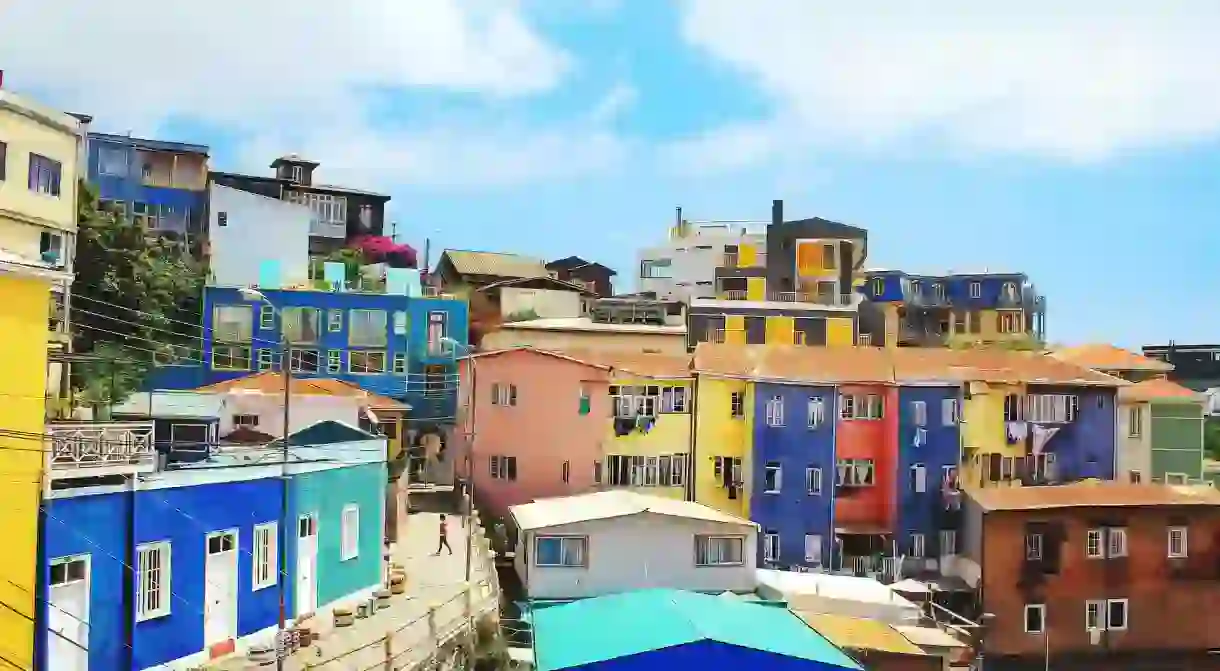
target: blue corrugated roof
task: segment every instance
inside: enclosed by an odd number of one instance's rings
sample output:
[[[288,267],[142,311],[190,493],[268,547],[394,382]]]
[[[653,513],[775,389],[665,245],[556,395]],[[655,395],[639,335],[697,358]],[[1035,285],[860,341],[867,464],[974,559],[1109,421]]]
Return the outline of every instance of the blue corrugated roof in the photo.
[[[862,667],[780,604],[770,604],[669,589],[652,589],[593,598],[561,605],[534,607],[532,614],[536,671],[558,671],[700,641],[713,641],[818,663],[833,668],[861,671]]]
[[[209,146],[194,144],[147,139],[100,133],[89,133],[90,140],[96,140],[124,145],[154,151],[162,151],[208,155],[210,151]]]

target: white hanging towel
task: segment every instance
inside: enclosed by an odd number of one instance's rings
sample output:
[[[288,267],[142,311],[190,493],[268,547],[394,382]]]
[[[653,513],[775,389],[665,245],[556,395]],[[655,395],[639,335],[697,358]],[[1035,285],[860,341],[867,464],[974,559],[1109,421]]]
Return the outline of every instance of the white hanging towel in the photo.
[[[1028,434],[1028,424],[1020,421],[1006,422],[1006,431],[1008,439],[1010,443],[1019,443],[1024,441]]]
[[[1060,427],[1047,427],[1034,424],[1032,431],[1032,452],[1035,456],[1041,454],[1045,446],[1060,429]]]

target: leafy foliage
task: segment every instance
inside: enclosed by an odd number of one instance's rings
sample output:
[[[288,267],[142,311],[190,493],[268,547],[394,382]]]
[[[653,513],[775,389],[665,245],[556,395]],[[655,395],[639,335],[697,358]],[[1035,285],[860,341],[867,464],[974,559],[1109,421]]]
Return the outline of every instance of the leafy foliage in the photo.
[[[140,387],[154,362],[154,353],[191,352],[187,357],[198,358],[199,330],[199,311],[205,271],[180,242],[149,234],[145,227],[99,207],[96,190],[82,181],[78,206],[78,229],[72,311],[74,352],[97,354],[103,361],[73,365],[74,386],[82,391],[83,399],[96,404],[119,403]]]
[[[1213,417],[1207,419],[1204,428],[1204,447],[1206,456],[1211,459],[1220,460],[1220,418]]]
[[[507,323],[534,320],[539,319],[540,315],[533,309],[524,309],[510,314],[503,317],[503,322]]]
[[[417,251],[409,245],[395,243],[391,238],[383,236],[363,236],[353,241],[352,246],[363,253],[363,257],[371,263],[388,263],[391,267],[402,268],[415,268],[417,264]]]

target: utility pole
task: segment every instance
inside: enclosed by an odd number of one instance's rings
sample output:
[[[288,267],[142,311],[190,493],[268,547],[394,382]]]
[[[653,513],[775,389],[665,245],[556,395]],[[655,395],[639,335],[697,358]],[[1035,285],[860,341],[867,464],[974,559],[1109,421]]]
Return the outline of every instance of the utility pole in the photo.
[[[290,347],[282,312],[279,315],[281,340],[280,344],[281,366],[281,377],[283,384],[283,430],[281,461],[281,514],[282,522],[278,525],[277,556],[279,616],[278,621],[279,644],[276,651],[276,671],[284,671],[284,658],[287,652],[287,644],[284,633],[286,628],[287,556],[290,500],[287,467],[289,456],[290,423],[291,373]]]

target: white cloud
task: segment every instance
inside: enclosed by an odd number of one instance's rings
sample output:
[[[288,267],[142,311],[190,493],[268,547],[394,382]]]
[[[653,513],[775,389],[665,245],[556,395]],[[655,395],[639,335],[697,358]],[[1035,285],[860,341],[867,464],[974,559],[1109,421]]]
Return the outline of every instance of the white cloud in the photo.
[[[914,138],[942,142],[953,150],[1023,154],[1077,161],[1103,160],[1123,151],[1212,137],[1220,133],[1220,18],[1220,4],[1210,0],[1080,0],[1070,3],[1036,0],[1013,4],[959,0],[920,1],[866,0],[849,4],[790,0],[688,0],[683,7],[682,34],[686,42],[754,79],[776,105],[778,119],[712,131],[702,142],[714,154],[721,138],[740,145],[741,137],[752,137],[750,146],[770,145],[770,152],[754,152],[750,158],[817,145],[874,148]]]
[[[478,124],[447,120],[425,128],[402,122],[371,124],[368,105],[373,93],[437,91],[506,99],[552,90],[574,66],[569,55],[537,35],[514,0],[352,0],[343,4],[321,0],[215,0],[206,3],[157,0],[0,0],[0,59],[11,87],[40,90],[65,109],[94,114],[97,128],[153,135],[169,119],[188,119],[235,133],[248,148],[241,168],[265,171],[271,155],[251,156],[253,148],[274,147],[310,155],[331,175],[361,171],[394,180],[501,182],[510,174],[538,176],[549,155],[564,154],[556,146],[593,153],[581,161],[593,164],[614,153],[584,137],[565,138],[560,131],[523,129],[510,135],[489,134]]]
[[[615,122],[638,101],[638,92],[631,84],[619,83],[610,89],[592,111],[591,120],[597,124],[606,124]]]

